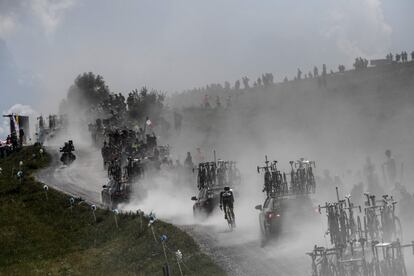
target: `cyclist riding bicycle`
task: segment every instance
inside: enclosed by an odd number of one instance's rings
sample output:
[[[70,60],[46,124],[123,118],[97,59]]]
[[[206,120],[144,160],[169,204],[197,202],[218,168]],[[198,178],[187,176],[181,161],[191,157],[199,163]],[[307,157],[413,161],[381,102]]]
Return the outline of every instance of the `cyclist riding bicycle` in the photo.
[[[223,210],[224,210],[225,215],[225,219],[227,219],[227,215],[226,208],[229,208],[232,216],[234,218],[233,206],[234,200],[233,193],[229,186],[225,186],[223,191],[220,194],[220,209]]]

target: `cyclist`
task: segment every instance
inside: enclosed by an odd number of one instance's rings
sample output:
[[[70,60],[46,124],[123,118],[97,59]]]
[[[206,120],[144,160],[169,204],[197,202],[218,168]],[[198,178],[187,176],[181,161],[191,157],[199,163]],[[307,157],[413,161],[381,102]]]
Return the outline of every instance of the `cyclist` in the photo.
[[[224,210],[225,215],[225,219],[227,219],[226,207],[228,207],[230,210],[232,217],[234,218],[233,206],[234,200],[233,193],[229,186],[225,186],[224,189],[224,191],[221,191],[220,196],[220,209],[223,210]]]

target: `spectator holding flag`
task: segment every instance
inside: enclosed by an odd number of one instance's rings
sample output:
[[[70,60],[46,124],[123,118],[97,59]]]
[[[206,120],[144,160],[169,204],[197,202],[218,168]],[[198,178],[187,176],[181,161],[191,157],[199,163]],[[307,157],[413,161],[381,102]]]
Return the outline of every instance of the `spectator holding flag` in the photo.
[[[144,134],[152,133],[153,129],[153,125],[151,120],[150,120],[148,116],[147,115],[145,122],[144,130]]]

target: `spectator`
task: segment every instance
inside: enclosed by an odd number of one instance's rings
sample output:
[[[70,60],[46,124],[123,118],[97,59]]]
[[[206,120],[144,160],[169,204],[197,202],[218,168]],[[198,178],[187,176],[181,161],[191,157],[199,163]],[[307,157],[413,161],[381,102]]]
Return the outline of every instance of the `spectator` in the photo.
[[[297,72],[297,79],[300,80],[301,78],[302,72],[298,67]]]
[[[23,144],[25,140],[25,134],[23,128],[20,128],[19,131],[19,146],[22,147],[23,147]]]
[[[401,59],[401,55],[400,54],[396,54],[396,62],[400,62]]]
[[[250,88],[249,84],[249,80],[251,80],[246,76],[242,78],[243,84],[245,89],[249,89]]]
[[[221,107],[221,103],[220,98],[217,94],[216,99],[216,107],[219,108]]]
[[[211,108],[211,106],[209,102],[209,96],[206,94],[204,97],[204,107],[207,108]]]
[[[234,86],[235,90],[239,90],[240,88],[240,80],[238,80],[236,81]]]
[[[319,76],[318,69],[315,65],[313,71],[314,73],[313,74],[315,78]]]
[[[257,80],[257,84],[258,86],[262,86],[262,79],[259,77]]]

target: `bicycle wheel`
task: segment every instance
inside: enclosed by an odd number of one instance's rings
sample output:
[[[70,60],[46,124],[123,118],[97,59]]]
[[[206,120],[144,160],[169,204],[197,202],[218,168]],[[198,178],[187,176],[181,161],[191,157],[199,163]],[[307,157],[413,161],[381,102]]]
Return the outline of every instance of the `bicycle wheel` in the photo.
[[[367,220],[366,216],[364,216],[364,226],[365,238],[368,242],[368,237],[369,231],[368,227]]]
[[[402,259],[400,262],[400,270],[401,268],[400,275],[402,276],[406,276],[408,275],[407,272],[404,261]]]
[[[360,218],[361,217],[357,216],[357,231],[358,237],[359,239],[363,238],[363,232]]]
[[[335,265],[336,264],[330,263],[330,268],[329,266],[330,273],[329,275],[335,276],[339,276],[338,270],[337,269]]]
[[[355,239],[356,233],[357,232],[355,220],[353,216],[352,217],[350,216],[348,220],[349,223],[348,228],[349,226],[349,231],[348,233],[352,240],[354,237]]]
[[[234,230],[235,226],[235,219],[234,210],[229,208],[230,209],[229,212],[231,216],[231,225]]]
[[[341,242],[340,240],[341,244],[345,244],[349,237],[349,223],[347,215],[345,212],[346,211],[343,211],[340,218],[340,232],[341,238],[340,236]]]
[[[331,276],[331,273],[329,264],[328,264],[327,260],[325,260],[322,262],[321,263],[319,271],[319,276]]]
[[[394,223],[396,231],[395,230],[395,235],[396,237],[394,238],[399,238],[402,242],[403,238],[403,233],[402,226],[400,220],[396,215],[394,218]]]
[[[230,230],[233,230],[233,218],[229,207],[226,206],[226,210],[225,211],[226,215],[226,219]]]
[[[394,260],[392,264],[391,272],[392,272],[391,276],[407,276],[407,274],[404,262],[398,261],[399,260]]]

